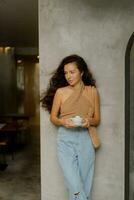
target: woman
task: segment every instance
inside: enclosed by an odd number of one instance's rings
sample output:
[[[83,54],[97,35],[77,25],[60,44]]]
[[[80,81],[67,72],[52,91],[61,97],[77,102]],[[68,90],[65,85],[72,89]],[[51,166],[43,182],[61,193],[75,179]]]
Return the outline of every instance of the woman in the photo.
[[[66,184],[69,191],[70,196],[70,200],[78,199],[83,200],[91,199],[91,193],[92,183],[94,171],[95,151],[91,140],[89,131],[90,126],[97,126],[100,121],[100,109],[99,94],[97,89],[95,85],[95,81],[84,60],[84,59],[77,55],[70,55],[62,60],[59,66],[50,80],[50,85],[47,90],[45,95],[42,100],[42,104],[50,113],[50,119],[53,124],[59,126],[58,130],[57,143],[57,151],[60,165],[62,169],[65,179]],[[83,119],[81,125],[77,125],[77,123],[74,123],[73,117],[79,116]]]

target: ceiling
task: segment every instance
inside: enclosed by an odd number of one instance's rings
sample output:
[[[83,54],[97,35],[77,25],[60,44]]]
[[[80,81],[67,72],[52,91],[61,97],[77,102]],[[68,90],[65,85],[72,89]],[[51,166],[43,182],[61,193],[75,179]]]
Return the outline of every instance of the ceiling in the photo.
[[[38,0],[0,0],[0,46],[5,46],[24,47],[38,47]]]

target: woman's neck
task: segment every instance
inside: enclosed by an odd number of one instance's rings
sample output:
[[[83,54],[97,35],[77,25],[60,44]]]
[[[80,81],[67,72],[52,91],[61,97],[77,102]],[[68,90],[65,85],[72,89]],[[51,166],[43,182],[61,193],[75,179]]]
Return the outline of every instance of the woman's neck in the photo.
[[[84,85],[83,81],[79,81],[78,83],[73,86],[70,85],[71,88],[76,90],[81,88],[83,85],[84,87]]]

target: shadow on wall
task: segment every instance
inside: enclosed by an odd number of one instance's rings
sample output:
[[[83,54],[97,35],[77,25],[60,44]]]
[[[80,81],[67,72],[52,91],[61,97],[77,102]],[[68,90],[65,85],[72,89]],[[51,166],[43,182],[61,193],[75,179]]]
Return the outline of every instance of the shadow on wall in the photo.
[[[134,123],[133,125],[134,117],[134,33],[133,33],[130,38],[128,43],[126,51],[125,65],[125,199],[128,200],[133,200],[134,198],[134,134],[133,136],[134,130]]]

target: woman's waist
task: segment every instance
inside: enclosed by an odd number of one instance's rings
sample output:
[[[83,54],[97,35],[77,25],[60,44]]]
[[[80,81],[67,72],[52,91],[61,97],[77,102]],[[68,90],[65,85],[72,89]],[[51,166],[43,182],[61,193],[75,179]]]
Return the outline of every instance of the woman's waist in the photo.
[[[71,143],[77,144],[78,142],[82,143],[80,142],[84,139],[88,140],[87,139],[89,138],[88,129],[86,128],[81,127],[71,128],[67,128],[63,126],[60,126],[58,130],[57,141],[67,142],[68,143],[73,144]]]
[[[81,116],[79,117],[84,118],[88,116],[88,115],[86,112],[85,114],[81,113],[61,113],[59,116],[60,120],[61,118],[66,119],[72,118],[76,116]]]
[[[80,127],[80,126],[72,128],[67,128],[63,126],[59,126],[58,130],[58,134],[59,133],[63,134],[61,133],[65,134],[63,133],[68,134],[77,134],[75,133],[79,134],[83,134],[81,133],[86,132],[89,130],[86,128]]]

